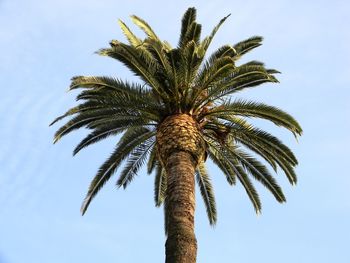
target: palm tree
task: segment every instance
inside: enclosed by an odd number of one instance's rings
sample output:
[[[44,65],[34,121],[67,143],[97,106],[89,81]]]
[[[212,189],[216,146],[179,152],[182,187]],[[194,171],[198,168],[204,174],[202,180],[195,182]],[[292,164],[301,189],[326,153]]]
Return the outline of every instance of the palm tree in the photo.
[[[215,224],[217,219],[215,200],[210,178],[205,165],[208,157],[219,167],[230,185],[235,185],[237,179],[243,186],[257,213],[262,209],[258,194],[251,181],[251,177],[263,184],[273,195],[278,202],[285,202],[285,197],[280,187],[265,165],[253,155],[261,156],[275,171],[278,167],[282,169],[292,185],[298,181],[294,169],[297,164],[297,160],[292,151],[277,138],[267,132],[255,127],[248,122],[248,118],[261,118],[272,122],[289,130],[296,136],[301,135],[302,129],[294,118],[278,108],[261,103],[232,98],[238,91],[265,83],[278,83],[275,75],[278,71],[266,68],[262,62],[252,61],[238,65],[238,61],[244,54],[261,45],[262,37],[255,36],[233,45],[223,45],[206,58],[205,54],[216,32],[228,16],[222,19],[208,37],[200,39],[201,25],[196,22],[196,8],[189,8],[183,16],[179,44],[174,48],[167,42],[161,41],[148,24],[138,16],[131,16],[132,21],[145,32],[147,38],[141,39],[134,35],[123,22],[119,21],[120,26],[128,41],[128,44],[112,40],[109,48],[100,49],[97,53],[120,61],[140,79],[140,83],[133,83],[109,77],[79,76],[72,78],[70,90],[82,88],[76,99],[82,102],[54,120],[52,124],[71,115],[71,119],[56,132],[54,142],[78,128],[85,127],[92,131],[75,148],[74,155],[84,148],[109,136],[121,135],[112,154],[102,165],[93,179],[80,211],[85,213],[91,201],[116,170],[124,164],[116,184],[125,189],[146,162],[148,173],[155,172],[154,198],[156,206],[164,205],[166,241],[166,263],[195,262],[197,250],[196,240],[194,232],[195,184],[196,179],[205,204],[210,224]]]

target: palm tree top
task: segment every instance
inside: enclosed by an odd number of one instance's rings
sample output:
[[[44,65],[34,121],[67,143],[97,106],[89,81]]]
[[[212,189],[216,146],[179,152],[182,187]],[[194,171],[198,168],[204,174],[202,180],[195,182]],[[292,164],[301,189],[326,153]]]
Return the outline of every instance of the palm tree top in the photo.
[[[281,189],[265,164],[259,161],[254,155],[262,157],[275,171],[278,167],[283,170],[291,184],[295,184],[297,180],[294,168],[297,164],[297,160],[292,151],[277,138],[249,123],[249,118],[258,118],[267,120],[290,131],[295,136],[302,135],[302,128],[292,116],[278,108],[262,103],[239,99],[235,97],[238,92],[267,83],[277,83],[278,70],[266,68],[263,63],[255,60],[241,64],[237,63],[243,55],[261,45],[263,38],[258,35],[232,45],[223,45],[206,57],[206,53],[211,42],[220,27],[229,16],[220,20],[209,36],[201,39],[201,25],[196,22],[196,8],[188,8],[183,17],[179,41],[176,47],[172,47],[168,42],[160,40],[151,27],[142,19],[134,15],[130,19],[147,35],[142,39],[136,36],[123,21],[119,20],[119,24],[128,42],[124,43],[117,40],[112,40],[109,47],[98,50],[99,55],[111,57],[121,62],[139,78],[139,82],[130,82],[115,78],[101,76],[78,76],[73,78],[69,90],[82,89],[76,99],[81,103],[53,121],[51,125],[64,118],[72,118],[56,132],[54,142],[74,130],[84,127],[92,131],[74,148],[74,155],[84,148],[109,136],[122,135],[112,154],[99,169],[90,186],[82,207],[83,214],[96,194],[122,164],[124,165],[116,185],[125,188],[133,179],[143,164],[147,163],[148,174],[155,171],[155,201],[157,206],[161,205],[166,195],[166,174],[157,149],[160,127],[173,116],[189,116],[184,118],[194,122],[204,143],[204,155],[199,157],[196,178],[207,209],[210,224],[216,223],[216,213],[215,200],[210,179],[205,167],[207,156],[220,168],[230,185],[234,185],[237,178],[245,189],[256,211],[260,213],[261,205],[259,197],[249,176],[260,182],[273,194],[277,201],[284,202],[285,197]]]

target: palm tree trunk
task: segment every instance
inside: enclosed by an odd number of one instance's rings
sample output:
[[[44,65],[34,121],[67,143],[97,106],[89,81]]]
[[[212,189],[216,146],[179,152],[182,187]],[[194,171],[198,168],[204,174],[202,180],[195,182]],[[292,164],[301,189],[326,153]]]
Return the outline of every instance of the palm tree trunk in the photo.
[[[195,194],[194,175],[199,160],[203,155],[205,146],[201,134],[199,125],[190,115],[184,114],[178,114],[167,117],[158,128],[157,135],[157,142],[158,156],[167,173],[167,186],[165,202],[165,225],[167,234],[166,249],[166,263],[196,263],[197,244],[194,232]]]
[[[182,151],[171,154],[166,165],[166,170],[168,178],[167,189],[167,196],[165,200],[165,211],[167,235],[166,248],[166,263],[192,263],[196,262],[197,244],[194,229],[195,195],[194,175],[195,169],[195,160],[189,153]]]

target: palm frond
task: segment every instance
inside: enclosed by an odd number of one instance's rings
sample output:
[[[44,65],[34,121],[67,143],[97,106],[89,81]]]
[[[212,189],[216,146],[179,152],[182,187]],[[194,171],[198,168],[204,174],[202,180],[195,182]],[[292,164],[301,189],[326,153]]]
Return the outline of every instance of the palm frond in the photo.
[[[162,86],[159,81],[155,76],[159,66],[157,61],[153,57],[142,49],[140,49],[121,43],[117,41],[111,41],[112,48],[103,49],[99,49],[98,54],[116,59],[121,62],[129,68],[134,74],[138,76],[151,87],[157,93],[159,97],[166,101],[168,99],[166,94],[162,88]]]
[[[173,86],[175,102],[173,106],[176,109],[174,110],[179,110],[180,98],[179,89],[180,91],[179,83],[180,81],[184,76],[181,75],[179,59],[180,55],[178,54],[180,53],[178,49],[173,49],[169,51],[168,55],[172,70],[172,74],[174,78]]]
[[[224,45],[216,50],[209,56],[208,61],[212,63],[216,60],[223,57],[227,56],[231,58],[233,58],[236,54],[237,56],[237,51],[232,47],[234,46],[228,45]]]
[[[149,38],[147,38],[144,45],[147,49],[158,62],[160,66],[156,74],[160,74],[161,75],[157,78],[163,78],[162,82],[164,86],[166,86],[165,92],[166,90],[169,94],[171,97],[174,93],[173,89],[174,81],[174,76],[172,67],[170,63],[170,59],[169,54],[167,50],[167,47],[162,42]]]
[[[154,198],[155,204],[157,207],[161,206],[165,199],[167,186],[167,175],[165,170],[161,165],[157,165],[156,170],[155,180],[154,187]]]
[[[238,117],[234,117],[226,115],[218,117],[228,121],[225,125],[228,129],[232,135],[234,140],[240,141],[244,143],[253,144],[257,146],[266,151],[268,151],[274,156],[281,156],[287,160],[290,164],[294,166],[298,164],[298,162],[295,156],[291,150],[276,137],[267,132],[260,129],[254,127],[253,125],[249,124],[244,120]]]
[[[157,149],[156,144],[152,149],[150,154],[149,157],[147,164],[147,173],[150,175],[152,173],[158,162],[157,157]]]
[[[211,138],[208,138],[204,137],[206,140],[208,147],[207,151],[210,159],[218,166],[225,176],[227,181],[230,185],[235,185],[236,181],[236,175],[232,167],[232,165],[230,161],[223,151],[222,150],[220,146],[213,143]]]
[[[111,177],[122,162],[125,158],[129,156],[130,152],[137,146],[154,135],[154,132],[145,132],[145,130],[130,130],[124,134],[111,155],[104,163],[99,169],[98,172],[91,183],[87,194],[81,208],[81,212],[83,215],[86,211],[90,203],[97,193],[103,186]]]
[[[219,107],[213,109],[209,112],[202,115],[208,117],[210,116],[215,117],[219,117],[225,115],[239,116],[260,118],[268,120],[272,122],[277,126],[281,126],[289,130],[296,136],[302,134],[302,129],[296,120],[292,116],[278,108],[261,103],[241,100],[237,100],[232,103],[228,102]]]
[[[159,113],[161,112],[162,106],[157,100],[152,91],[148,90],[139,84],[125,82],[117,79],[106,77],[83,77],[79,76],[72,79],[71,89],[82,88],[86,88],[77,95],[77,100],[87,100],[87,104],[93,104],[93,106],[111,107],[114,109],[123,109],[122,112],[124,111],[136,113],[142,113],[155,120],[159,119]]]
[[[101,119],[95,120],[86,125],[87,128],[92,129],[97,129],[101,127],[105,127],[111,125],[123,125],[128,126],[136,124],[137,126],[142,125],[156,126],[155,125],[154,119],[148,117],[147,115],[135,113],[124,113],[120,112],[118,113],[112,113],[108,116],[103,117],[99,118]]]
[[[232,170],[234,172],[235,178],[236,176],[244,188],[257,214],[259,214],[261,210],[261,202],[258,194],[254,186],[238,160],[232,154],[232,152],[226,144],[219,144],[219,142],[210,136],[206,136],[205,138],[207,145],[209,145],[208,149],[210,158],[214,156],[214,159],[217,159],[216,155],[220,154],[223,158],[220,160],[225,160],[224,166],[225,168],[221,171],[228,171],[228,174],[224,173],[228,179],[230,175]],[[227,169],[228,166],[231,169]],[[231,184],[229,180],[227,181]]]
[[[117,135],[126,130],[132,128],[142,128],[147,124],[144,120],[140,119],[125,119],[121,120],[113,120],[109,123],[104,125],[101,125],[92,132],[85,137],[76,147],[73,152],[73,155],[75,155],[84,148],[93,144],[101,140],[113,135]]]
[[[118,103],[121,101],[114,101],[119,97],[121,97],[121,100],[135,100],[139,103],[152,105],[155,106],[157,102],[156,102],[155,98],[150,90],[143,87],[145,86],[135,83],[124,82],[124,81],[110,77],[88,76],[77,76],[72,78],[72,81],[70,86],[70,90],[81,88],[87,89],[86,93],[81,94],[91,95],[95,94],[98,98],[102,98],[106,101],[109,97],[112,102]],[[81,97],[81,96],[77,99],[88,99],[85,97]]]
[[[50,126],[54,125],[57,122],[65,118],[66,117],[79,113],[87,111],[91,111],[99,109],[103,110],[107,108],[106,107],[105,105],[101,105],[101,103],[94,101],[87,101],[87,102],[80,104],[70,109],[63,114],[53,120],[49,125]]]
[[[288,178],[290,184],[295,185],[296,185],[297,181],[297,176],[294,170],[293,164],[292,166],[285,158],[281,157],[282,158],[275,159],[279,166],[283,171],[287,177],[287,180]]]
[[[278,83],[278,80],[274,76],[270,74],[262,67],[253,67],[255,68],[246,66],[245,69],[249,69],[248,73],[242,70],[244,69],[240,67],[235,68],[233,73],[229,76],[225,78],[220,79],[213,85],[208,89],[208,95],[196,104],[201,105],[205,106],[209,102],[218,100],[226,97],[247,88],[255,87],[265,83]]]
[[[253,49],[262,45],[261,42],[263,41],[263,37],[259,36],[254,36],[242,41],[241,41],[237,43],[233,46],[234,48],[237,52],[236,60],[245,54]]]
[[[201,43],[199,47],[200,56],[203,57],[204,57],[206,52],[212,41],[215,35],[221,26],[225,21],[231,14],[228,15],[220,20],[218,24],[215,26],[210,35],[205,38],[204,39]]]
[[[243,186],[248,196],[252,203],[256,213],[259,214],[261,213],[261,202],[258,194],[254,186],[245,171],[244,171],[239,163],[236,159],[232,158],[231,159],[232,166],[235,171],[236,175],[240,182]]]
[[[130,44],[131,45],[135,47],[136,47],[142,44],[142,40],[135,36],[129,28],[123,21],[119,19],[118,22],[119,25],[122,31]]]
[[[285,202],[286,200],[282,190],[275,180],[271,175],[267,168],[256,159],[241,150],[237,149],[238,148],[233,149],[230,146],[231,154],[236,157],[241,164],[249,173],[272,193],[278,202]]]
[[[192,59],[194,58],[196,45],[194,41],[190,41],[182,48],[184,49],[179,52],[179,59],[178,64],[179,62],[178,73],[179,75],[183,77],[178,80],[178,81],[181,88],[181,94],[185,94],[184,93],[189,87],[191,79],[191,77],[196,69],[192,67]]]
[[[195,108],[204,107],[209,103],[219,100],[242,90],[246,88],[250,88],[258,86],[264,83],[276,83],[278,82],[277,78],[267,71],[263,65],[256,61],[251,61],[236,68],[233,58],[226,56],[212,60],[215,62],[208,61],[203,68],[201,74],[212,76],[210,75],[214,74],[212,68],[215,63],[225,58],[230,59],[231,67],[226,68],[229,69],[223,72],[226,74],[220,74],[214,78],[215,82],[212,81],[203,87],[200,81],[202,75],[199,75],[199,84],[196,84],[201,87],[201,90],[206,90],[206,95],[196,102]],[[206,73],[205,71],[206,67],[211,70]]]
[[[210,225],[215,225],[215,224],[217,220],[217,215],[215,198],[209,175],[207,172],[205,165],[202,161],[198,166],[197,170],[196,171],[196,179],[205,205]]]
[[[110,114],[114,113],[114,111],[109,109],[104,109],[97,111],[97,110],[89,112],[82,113],[77,116],[74,117],[64,125],[57,130],[54,136],[54,144],[64,136],[73,131],[82,127],[86,126],[92,122],[100,119],[110,115]]]
[[[136,146],[129,156],[128,155],[127,163],[124,167],[123,171],[121,173],[117,182],[117,186],[119,187],[123,186],[124,190],[127,186],[137,174],[138,171],[145,162],[151,150],[155,143],[155,138],[151,138],[147,140]]]
[[[196,10],[193,6],[192,8],[188,8],[184,15],[183,14],[181,30],[179,41],[179,42],[178,46],[182,46],[186,45],[187,42],[186,41],[187,33],[190,29],[191,25],[195,22],[196,18]]]
[[[235,137],[235,140],[241,143],[248,148],[262,157],[272,166],[275,171],[277,171],[277,167],[276,163],[282,169],[287,177],[287,178],[292,185],[295,185],[297,182],[297,177],[294,171],[293,164],[288,160],[274,151],[274,149],[270,148],[266,144],[264,148],[263,144],[258,141],[256,141],[252,142],[251,140],[238,137]]]
[[[191,107],[194,89],[192,82],[193,78],[197,75],[202,59],[197,54],[196,50],[197,50],[195,42],[192,40],[186,45],[182,53],[181,67],[179,71],[181,76],[182,75],[185,77],[179,81],[181,87],[183,87],[183,98],[182,102],[183,106],[182,108],[187,112]]]
[[[185,47],[188,43],[192,41],[197,45],[199,45],[200,38],[201,32],[201,24],[199,24],[194,21],[193,21],[188,28],[187,32],[186,33],[183,37],[181,44],[179,47],[181,49]]]
[[[202,102],[206,100],[209,96],[202,96],[203,92],[208,90],[208,87],[212,85],[216,82],[221,80],[228,76],[235,70],[235,66],[232,59],[228,56],[224,56],[226,57],[221,57],[213,61],[208,61],[204,64],[202,68],[198,73],[195,80],[197,89],[191,101],[193,105],[197,106],[197,108],[201,106]],[[195,103],[198,97],[200,97],[199,103]]]
[[[132,22],[136,25],[142,30],[143,30],[148,37],[154,39],[159,40],[159,39],[156,34],[155,34],[153,30],[147,22],[135,15],[132,15],[131,18]]]
[[[102,88],[109,89],[126,93],[130,94],[139,95],[142,91],[145,95],[147,94],[147,90],[143,89],[141,85],[135,84],[129,84],[128,82],[124,82],[119,79],[103,76],[76,76],[71,79],[72,80],[70,85],[69,90],[71,90],[79,88],[83,88],[88,89],[97,88],[101,89]]]

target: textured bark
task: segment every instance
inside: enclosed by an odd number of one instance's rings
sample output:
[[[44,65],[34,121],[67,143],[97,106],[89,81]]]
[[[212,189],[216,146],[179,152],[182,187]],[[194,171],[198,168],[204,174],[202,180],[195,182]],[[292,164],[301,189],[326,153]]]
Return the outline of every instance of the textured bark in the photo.
[[[197,243],[194,232],[195,193],[194,183],[195,161],[193,157],[188,152],[180,151],[171,154],[166,163],[166,169],[168,177],[167,190],[167,196],[165,200],[166,214],[167,241],[166,242],[166,263],[192,263],[196,262]]]
[[[157,136],[157,143],[158,155],[166,170],[167,176],[167,186],[165,202],[165,225],[167,233],[166,250],[166,263],[196,263],[197,245],[194,229],[195,195],[195,185],[194,174],[199,159],[202,158],[204,150],[204,143],[201,137],[199,127],[192,117],[185,114],[179,114],[171,116],[164,120],[158,129]]]

